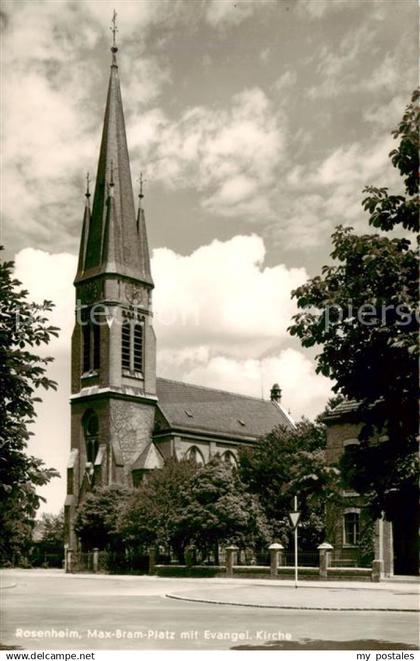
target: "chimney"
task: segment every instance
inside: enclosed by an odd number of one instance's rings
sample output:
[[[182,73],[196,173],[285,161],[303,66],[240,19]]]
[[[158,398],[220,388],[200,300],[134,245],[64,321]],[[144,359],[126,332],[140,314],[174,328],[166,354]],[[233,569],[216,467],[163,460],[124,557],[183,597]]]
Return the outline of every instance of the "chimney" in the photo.
[[[276,382],[272,387],[270,393],[270,397],[271,401],[275,402],[280,403],[282,394],[282,392],[278,384]]]

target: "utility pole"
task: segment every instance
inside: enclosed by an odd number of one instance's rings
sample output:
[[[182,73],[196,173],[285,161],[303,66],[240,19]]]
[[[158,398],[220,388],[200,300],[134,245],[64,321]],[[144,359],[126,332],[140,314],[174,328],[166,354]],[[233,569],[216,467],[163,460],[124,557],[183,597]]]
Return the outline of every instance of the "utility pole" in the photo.
[[[300,517],[300,513],[298,510],[298,506],[297,497],[295,494],[294,498],[294,502],[293,506],[295,511],[289,513],[289,517],[292,524],[294,528],[294,545],[295,567],[295,588],[299,587],[298,586],[298,525]]]
[[[296,524],[294,532],[295,558],[295,588],[299,587],[298,586],[298,524]],[[297,496],[295,496],[294,499],[294,511],[297,512]]]

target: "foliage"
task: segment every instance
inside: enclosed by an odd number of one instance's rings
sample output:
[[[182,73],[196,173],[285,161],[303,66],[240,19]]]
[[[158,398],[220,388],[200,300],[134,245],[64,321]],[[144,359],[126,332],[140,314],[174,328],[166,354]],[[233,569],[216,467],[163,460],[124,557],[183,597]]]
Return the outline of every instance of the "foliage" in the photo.
[[[41,519],[36,521],[33,537],[34,539],[31,551],[31,563],[37,565],[43,564],[57,566],[61,566],[64,555],[64,513],[63,509],[59,514],[55,515],[46,513],[42,514]]]
[[[77,513],[74,529],[76,533],[80,538],[84,547],[90,549],[94,548],[103,549],[114,549],[120,546],[120,536],[118,530],[118,518],[132,495],[132,490],[118,485],[101,487],[87,494]]]
[[[55,515],[46,513],[42,514],[41,519],[39,522],[39,526],[41,530],[40,535],[40,541],[46,549],[51,551],[60,550],[64,547],[64,512],[62,509],[60,513]]]
[[[120,514],[118,529],[124,540],[132,546],[140,545],[147,546],[157,544],[167,547],[172,547],[177,551],[182,551],[187,542],[185,534],[179,524],[179,518],[182,512],[183,506],[182,490],[197,470],[197,465],[191,461],[183,460],[178,462],[175,458],[169,458],[161,469],[154,469],[133,494]]]
[[[46,376],[46,370],[52,358],[39,356],[34,349],[48,343],[52,336],[57,336],[58,329],[48,325],[47,313],[52,309],[52,303],[48,301],[38,304],[28,302],[28,291],[20,289],[21,283],[12,277],[14,262],[0,262],[0,524],[2,531],[0,546],[0,563],[18,563],[29,549],[35,514],[42,499],[36,492],[36,488],[47,484],[51,478],[59,476],[55,469],[47,468],[41,460],[27,454],[27,446],[31,433],[27,427],[36,418],[35,403],[41,400],[34,395],[38,388],[56,388],[56,383]]]
[[[211,549],[215,551],[218,544],[233,542],[252,545],[267,534],[264,518],[256,498],[247,493],[234,469],[220,458],[216,457],[204,466],[198,466],[195,462],[183,460],[179,462],[173,458],[167,460],[163,468],[154,470],[135,492],[119,518],[119,529],[125,541],[133,547],[137,545],[158,545],[170,548],[183,560],[185,551],[192,545],[199,551],[203,560]]]
[[[247,491],[236,469],[219,457],[215,457],[205,465],[199,468],[183,491],[184,508],[180,520],[180,524],[187,534],[189,540],[203,552],[212,548],[217,552],[218,545],[231,543],[254,548],[260,544],[271,541],[269,529],[257,497]]]
[[[382,509],[390,515],[397,493],[412,492],[417,481],[418,467],[416,451],[418,371],[418,294],[417,290],[418,256],[407,236],[392,238],[377,234],[355,235],[352,229],[339,226],[332,235],[334,266],[323,266],[322,273],[293,292],[301,311],[294,318],[291,333],[298,336],[305,347],[320,346],[321,350],[317,357],[317,371],[335,380],[333,390],[348,399],[357,401],[363,426],[360,436],[361,444],[342,464],[344,476],[350,486],[365,495],[373,513],[378,514]],[[418,92],[415,93],[394,136],[399,139],[399,146],[390,153],[392,164],[399,170],[405,189],[405,195],[389,195],[387,188],[367,188],[368,197],[363,200],[363,206],[370,214],[369,223],[385,231],[399,226],[407,230],[417,229],[419,208],[418,185]]]
[[[328,466],[325,460],[325,448],[326,442],[325,429],[322,424],[303,420],[298,422],[294,430],[279,426],[253,448],[241,448],[239,455],[240,465],[239,472],[244,483],[251,492],[259,495],[262,506],[276,538],[284,544],[288,545],[291,529],[288,514],[293,508],[294,496],[298,495],[298,508],[301,512],[300,539],[303,548],[313,549],[315,544],[323,542],[325,503],[337,496],[337,470]]]
[[[370,194],[362,202],[364,209],[370,213],[369,221],[372,226],[380,228],[386,231],[393,229],[397,224],[408,230],[418,231],[419,223],[419,205],[418,188],[419,166],[419,136],[420,112],[418,103],[420,95],[419,90],[414,90],[411,100],[397,129],[391,133],[395,139],[400,138],[398,147],[390,152],[391,161],[394,167],[398,169],[403,180],[405,188],[405,195],[390,195],[387,188],[366,187],[364,191]]]

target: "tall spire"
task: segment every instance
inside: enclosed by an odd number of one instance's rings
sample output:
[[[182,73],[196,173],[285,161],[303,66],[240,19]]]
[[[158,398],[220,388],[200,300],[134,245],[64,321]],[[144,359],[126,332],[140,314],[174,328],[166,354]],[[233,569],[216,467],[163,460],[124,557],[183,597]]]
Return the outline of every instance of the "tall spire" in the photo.
[[[144,218],[139,226],[136,217],[124,118],[116,54],[118,50],[116,43],[116,12],[114,11],[111,30],[113,35],[111,48],[112,59],[96,181],[91,218],[87,235],[83,262],[76,278],[76,282],[103,273],[123,275],[153,285],[150,270],[150,264]],[[114,201],[109,201],[111,192]]]

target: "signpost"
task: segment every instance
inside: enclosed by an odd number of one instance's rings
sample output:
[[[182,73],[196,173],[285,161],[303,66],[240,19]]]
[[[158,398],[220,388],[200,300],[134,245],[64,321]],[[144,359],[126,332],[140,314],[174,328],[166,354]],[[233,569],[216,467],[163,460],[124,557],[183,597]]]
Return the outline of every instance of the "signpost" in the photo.
[[[289,513],[289,517],[292,525],[294,528],[294,545],[295,567],[295,588],[299,587],[298,586],[298,525],[301,513],[297,509],[298,506],[297,501],[297,496],[294,496],[294,511]]]

